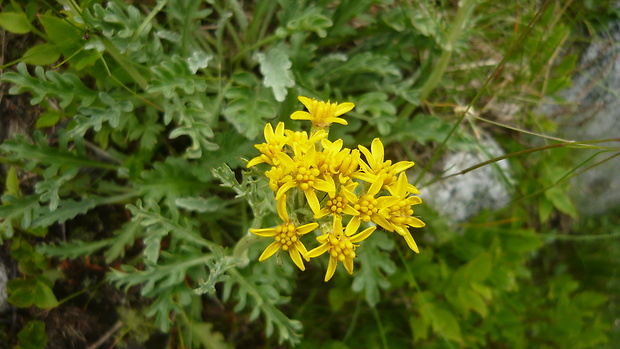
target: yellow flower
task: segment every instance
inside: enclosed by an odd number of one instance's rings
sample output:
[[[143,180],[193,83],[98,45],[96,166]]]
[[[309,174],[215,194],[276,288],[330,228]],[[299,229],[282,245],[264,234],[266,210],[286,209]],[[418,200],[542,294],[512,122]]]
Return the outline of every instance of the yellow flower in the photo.
[[[276,252],[281,249],[288,252],[294,263],[303,271],[305,268],[301,257],[307,258],[308,251],[300,240],[301,236],[312,231],[318,227],[318,223],[315,222],[299,226],[296,226],[290,219],[286,210],[286,196],[277,202],[277,211],[283,223],[275,228],[261,229],[250,229],[250,232],[259,236],[268,237],[275,237],[275,241],[266,248],[259,258],[259,261],[263,261],[272,256]]]
[[[286,138],[286,144],[293,148],[296,147],[300,148],[304,152],[308,150],[310,147],[314,147],[315,143],[327,137],[328,133],[323,129],[313,132],[312,131],[309,137],[306,131],[298,131],[286,130],[284,131]]]
[[[358,184],[359,183],[352,182],[340,186],[338,195],[330,195],[330,198],[327,202],[325,207],[321,208],[320,212],[314,216],[315,220],[321,218],[330,214],[337,215],[347,214],[353,216],[361,214],[350,205],[351,202],[356,202],[357,198],[353,191]]]
[[[338,261],[342,262],[348,273],[352,275],[354,266],[353,260],[356,256],[355,250],[359,245],[354,244],[367,238],[377,228],[375,226],[368,228],[357,234],[355,233],[359,227],[359,221],[355,222],[352,220],[348,223],[345,231],[343,233],[342,220],[339,216],[334,216],[333,230],[316,238],[322,245],[308,252],[306,256],[309,258],[314,258],[319,256],[328,251],[330,258],[324,281],[329,281],[333,275],[337,267]]]
[[[354,177],[371,183],[380,178],[383,182],[383,188],[385,189],[397,181],[397,174],[401,173],[414,165],[414,162],[408,161],[402,161],[392,164],[391,160],[384,161],[384,147],[379,138],[375,138],[372,142],[370,151],[365,147],[359,144],[359,148],[366,158],[366,163],[360,160],[360,166],[363,172],[358,172]],[[415,187],[411,186],[412,192]]]
[[[317,167],[321,172],[321,174],[337,176],[340,183],[343,184],[349,181],[358,168],[360,160],[360,154],[358,149],[352,151],[348,148],[342,149],[343,144],[343,140],[339,139],[334,142],[331,142],[326,139],[322,139],[321,144],[324,150],[318,153],[317,154]]]
[[[394,229],[389,231],[394,231],[403,236],[408,245],[414,252],[419,253],[418,247],[409,230],[409,227],[421,228],[425,226],[424,222],[417,218],[412,216],[414,212],[411,206],[422,203],[422,199],[417,196],[409,196],[410,192],[407,177],[405,173],[401,173],[396,184],[388,189],[393,197],[398,197],[397,201],[382,210],[387,217],[388,222],[390,222]]]
[[[309,111],[296,111],[291,115],[291,119],[296,120],[308,120],[312,122],[313,127],[320,128],[329,127],[333,123],[337,123],[345,125],[348,124],[347,120],[337,117],[353,109],[355,104],[351,103],[340,103],[342,104],[319,101],[307,97],[299,96],[298,98],[306,107]]]
[[[264,136],[267,143],[257,144],[255,146],[262,154],[250,160],[247,165],[247,169],[261,163],[267,163],[271,165],[277,165],[277,159],[275,154],[281,151],[286,142],[286,138],[284,135],[284,123],[280,122],[276,127],[275,133],[270,123],[267,123],[264,129]]]
[[[290,178],[285,179],[276,194],[276,201],[291,188],[298,187],[304,194],[310,207],[314,214],[318,214],[320,210],[320,205],[315,190],[323,191],[333,196],[336,190],[334,181],[330,176],[326,176],[324,180],[319,178],[320,172],[315,165],[316,155],[315,147],[311,147],[307,152],[303,153],[296,146],[294,149],[295,155],[293,160],[287,154],[279,153],[277,155],[281,165],[286,171],[292,174]]]
[[[279,166],[275,166],[270,169],[272,170],[265,171],[265,175],[269,180],[269,186],[273,191],[277,193],[282,184],[285,182],[293,180],[288,171]]]
[[[372,221],[389,231],[393,231],[393,227],[387,219],[386,212],[379,209],[391,206],[397,202],[400,198],[389,196],[384,196],[377,198],[375,197],[381,189],[383,182],[379,180],[375,180],[371,185],[367,191],[353,202],[353,208],[360,213],[357,215],[353,216],[352,221],[356,221],[359,226],[360,221],[368,222]]]

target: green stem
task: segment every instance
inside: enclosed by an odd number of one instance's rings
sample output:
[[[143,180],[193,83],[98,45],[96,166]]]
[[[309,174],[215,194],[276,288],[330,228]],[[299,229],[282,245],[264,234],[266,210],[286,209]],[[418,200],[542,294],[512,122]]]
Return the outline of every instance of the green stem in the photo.
[[[437,64],[435,64],[433,70],[421,89],[420,98],[423,101],[428,95],[438,84],[446,69],[449,62],[460,33],[474,8],[478,0],[463,0],[460,5],[454,22],[447,37],[447,43],[443,46],[443,50]]]
[[[383,328],[381,320],[377,310],[376,307],[371,307],[371,310],[376,321],[381,339],[382,347],[385,349],[389,348],[384,328]]]

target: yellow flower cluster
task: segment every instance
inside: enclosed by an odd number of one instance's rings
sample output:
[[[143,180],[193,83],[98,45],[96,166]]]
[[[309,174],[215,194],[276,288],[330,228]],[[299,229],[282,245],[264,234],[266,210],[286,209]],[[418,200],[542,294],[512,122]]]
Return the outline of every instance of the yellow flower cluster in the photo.
[[[271,165],[271,169],[263,173],[269,180],[269,187],[274,191],[277,204],[277,212],[283,223],[274,228],[262,229],[250,229],[251,233],[265,237],[272,237],[276,240],[267,247],[258,260],[265,260],[280,250],[288,251],[292,260],[302,270],[306,270],[302,258],[308,261],[327,252],[330,256],[325,282],[332,278],[339,260],[348,272],[352,273],[357,244],[371,235],[378,226],[402,236],[412,250],[418,253],[418,248],[409,230],[410,227],[420,228],[426,224],[414,216],[412,206],[422,203],[416,187],[409,183],[405,171],[415,164],[410,161],[393,162],[384,158],[384,146],[378,138],[373,139],[370,149],[360,145],[355,149],[343,148],[342,138],[332,142],[327,139],[330,123],[348,124],[346,120],[338,117],[353,109],[354,103],[336,103],[324,102],[300,96],[299,100],[305,105],[308,111],[295,111],[290,118],[297,120],[307,120],[312,122],[311,133],[288,130],[282,121],[274,128],[268,123],[264,130],[265,143],[254,145],[262,153],[248,162],[247,168],[263,163]],[[302,236],[320,227],[323,233],[315,239],[321,244],[309,252],[301,241]],[[375,224],[358,233],[362,222]],[[289,215],[286,205],[293,208],[293,219]],[[305,210],[309,214],[303,215],[305,206],[312,211]],[[348,221],[344,228],[344,221]]]

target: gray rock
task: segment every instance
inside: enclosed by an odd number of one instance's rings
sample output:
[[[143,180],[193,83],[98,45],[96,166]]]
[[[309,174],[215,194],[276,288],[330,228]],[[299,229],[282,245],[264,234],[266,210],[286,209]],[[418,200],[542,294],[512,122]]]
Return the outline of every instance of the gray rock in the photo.
[[[620,99],[617,95],[620,91],[620,35],[620,23],[613,23],[605,34],[594,40],[581,56],[579,73],[573,78],[573,85],[559,94],[568,103],[561,105],[546,105],[543,112],[553,118],[558,124],[560,137],[578,141],[616,138],[620,138]],[[574,201],[582,204],[576,205],[580,213],[588,215],[601,214],[620,205],[620,157],[615,158],[589,170],[573,179],[571,194]],[[583,161],[596,151],[575,150],[576,163]],[[610,152],[597,156],[595,162],[614,154]],[[611,142],[601,145],[619,147],[620,142]]]
[[[419,190],[424,201],[436,210],[449,221],[454,223],[463,222],[478,214],[484,209],[494,210],[505,206],[511,201],[510,186],[510,169],[507,160],[502,160],[491,165],[487,165],[467,173],[445,179],[424,187]],[[444,176],[454,174],[488,160],[503,155],[503,151],[495,141],[488,136],[483,136],[477,148],[465,151],[459,151],[448,153],[442,161]]]

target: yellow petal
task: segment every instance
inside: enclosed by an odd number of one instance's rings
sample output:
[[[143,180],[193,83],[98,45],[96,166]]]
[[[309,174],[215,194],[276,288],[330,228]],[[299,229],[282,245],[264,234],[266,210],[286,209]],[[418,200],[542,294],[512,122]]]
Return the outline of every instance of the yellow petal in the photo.
[[[384,147],[380,139],[378,138],[374,138],[371,145],[371,150],[376,163],[379,165],[382,165],[384,161]]]
[[[301,258],[300,253],[296,248],[290,248],[289,250],[289,254],[294,263],[303,271],[305,270],[305,267]]]
[[[310,188],[308,189],[303,191],[310,207],[314,214],[318,214],[320,211],[320,205],[314,189]]]
[[[389,231],[394,231],[394,228],[392,224],[386,220],[386,218],[379,214],[373,214],[371,218],[373,222],[374,222],[379,225],[385,229]]]
[[[332,177],[330,176],[324,176],[325,180],[321,179],[316,179],[314,185],[314,189],[322,191],[327,193],[331,196],[329,197],[334,197],[335,195],[336,190],[335,183]]]
[[[305,111],[296,111],[292,114],[291,114],[290,118],[294,120],[313,120],[314,118],[311,114]]]
[[[373,227],[368,228],[357,234],[351,237],[350,240],[353,243],[357,243],[364,240],[368,237],[375,231],[376,227],[377,226],[373,226]]]
[[[329,244],[325,243],[313,249],[306,254],[307,257],[310,258],[315,258],[321,255],[326,252],[329,248]]]
[[[352,110],[355,106],[353,103],[347,102],[346,103],[338,104],[335,114],[335,116],[339,116]]]
[[[278,159],[283,167],[288,171],[294,171],[297,167],[297,166],[293,160],[286,154],[280,151],[276,153],[277,160]]]
[[[258,156],[250,160],[246,166],[248,168],[249,168],[261,163],[263,163],[266,161],[261,157],[263,156]]]
[[[289,218],[286,207],[286,195],[283,194],[277,201],[277,211],[279,216],[283,222],[288,222]]]
[[[302,96],[298,96],[298,100],[308,109],[310,110],[314,103],[315,105],[316,101],[316,100],[306,97]]]
[[[334,274],[336,269],[337,263],[337,258],[330,255],[330,258],[324,281],[326,282],[330,280]]]
[[[310,223],[297,227],[296,230],[299,235],[303,235],[308,233],[316,229],[319,225],[318,223],[314,222],[312,223]]]
[[[279,250],[282,245],[281,243],[276,241],[276,242],[271,243],[263,252],[259,258],[260,263],[261,262],[272,256],[273,254]]]
[[[344,125],[348,125],[348,123],[345,119],[336,117],[327,117],[324,122],[329,123],[336,123]]]
[[[352,274],[353,272],[353,267],[354,267],[353,263],[353,259],[347,257],[343,262],[345,268],[349,274]]]
[[[414,162],[410,161],[400,161],[393,165],[392,164],[391,171],[393,171],[395,173],[400,173],[414,166]]]
[[[377,167],[375,160],[375,159],[372,154],[365,146],[361,145],[357,146],[361,152],[365,155],[366,161],[372,170],[373,169]],[[365,167],[366,163],[365,165],[361,160],[360,162],[360,166]],[[369,171],[365,168],[363,169],[367,172],[375,172],[373,171]]]
[[[383,185],[383,181],[382,178],[377,177],[372,183],[370,187],[367,192],[368,196],[369,195],[375,196],[381,189]]]
[[[315,219],[319,219],[326,216],[330,214],[331,212],[327,207],[323,207],[319,212],[319,213],[314,215],[313,218]],[[344,213],[344,210],[343,211]]]
[[[279,122],[277,126],[276,125],[275,135],[280,136],[284,136],[284,132],[285,126],[284,122]]]
[[[407,243],[410,249],[414,251],[415,253],[419,253],[419,251],[418,247],[411,234],[410,233],[404,235],[405,240]]]
[[[413,223],[409,224],[410,225],[413,227],[418,228],[424,227],[425,225],[425,223],[419,219],[415,217],[410,217],[413,219]]]
[[[354,234],[358,229],[361,223],[361,221],[351,219],[348,224],[345,231],[345,235],[350,236]]]
[[[280,200],[281,197],[290,189],[297,186],[297,182],[292,180],[283,184],[278,190],[275,197],[276,200]]]
[[[249,231],[253,234],[264,237],[272,237],[276,235],[277,235],[276,229],[274,228],[269,228],[265,229],[250,229]]]
[[[306,255],[308,255],[308,252],[304,245],[299,241],[298,240],[295,244],[295,246],[299,252],[300,252],[302,257],[308,261],[310,261],[310,258]]]
[[[272,127],[271,124],[267,123],[265,126],[264,131],[264,137],[267,142],[274,136],[274,132]]]

